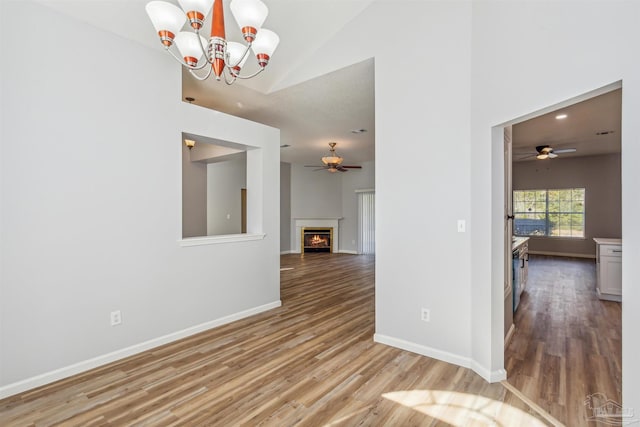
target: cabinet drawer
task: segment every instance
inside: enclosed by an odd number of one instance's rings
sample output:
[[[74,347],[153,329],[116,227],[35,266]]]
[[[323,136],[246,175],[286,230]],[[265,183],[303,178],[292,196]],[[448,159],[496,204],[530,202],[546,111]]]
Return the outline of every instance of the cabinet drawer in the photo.
[[[622,253],[622,248],[621,246],[611,245],[601,245],[600,248],[599,255],[602,256],[614,256],[621,257]]]

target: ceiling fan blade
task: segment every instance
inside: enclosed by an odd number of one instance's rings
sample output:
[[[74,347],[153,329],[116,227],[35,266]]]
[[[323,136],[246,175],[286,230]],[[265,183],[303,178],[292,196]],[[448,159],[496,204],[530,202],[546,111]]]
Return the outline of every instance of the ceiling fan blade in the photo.
[[[514,157],[515,156],[520,160],[521,160],[537,156],[539,154],[537,153],[514,153]]]
[[[578,151],[574,148],[566,148],[564,149],[555,149],[554,148],[553,153],[558,154],[568,153],[572,153]]]
[[[548,158],[552,159],[558,157],[558,155],[553,152],[549,152],[548,154],[547,152]]]
[[[311,167],[320,168],[324,168],[324,166],[320,165],[304,165],[304,167]]]
[[[346,166],[340,166],[343,168],[360,169],[362,168],[362,166],[358,166],[352,165],[354,166],[350,166],[344,165]]]

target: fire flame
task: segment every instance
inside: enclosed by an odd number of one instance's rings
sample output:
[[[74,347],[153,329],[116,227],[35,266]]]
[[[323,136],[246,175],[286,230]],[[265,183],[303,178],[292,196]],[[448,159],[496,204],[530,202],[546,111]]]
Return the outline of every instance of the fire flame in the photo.
[[[326,237],[322,237],[319,235],[313,235],[309,241],[312,247],[313,246],[327,246],[328,244],[328,240]]]

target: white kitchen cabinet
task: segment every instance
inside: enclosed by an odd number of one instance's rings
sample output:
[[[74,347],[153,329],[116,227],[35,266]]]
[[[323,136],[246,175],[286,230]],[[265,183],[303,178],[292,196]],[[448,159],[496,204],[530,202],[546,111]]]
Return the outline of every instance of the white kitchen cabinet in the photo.
[[[599,299],[615,301],[621,301],[622,287],[621,263],[622,261],[622,244],[621,239],[599,238],[594,238],[596,245],[596,258],[597,268],[596,289]]]

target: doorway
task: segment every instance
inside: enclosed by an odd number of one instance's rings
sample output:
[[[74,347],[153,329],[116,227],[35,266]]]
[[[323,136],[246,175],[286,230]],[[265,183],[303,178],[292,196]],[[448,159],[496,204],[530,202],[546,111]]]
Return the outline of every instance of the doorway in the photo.
[[[505,365],[507,381],[560,421],[574,423],[588,418],[584,401],[597,392],[616,402],[621,403],[621,305],[600,300],[595,292],[595,237],[621,237],[621,83],[616,83],[504,125],[505,296]],[[512,280],[513,257],[511,232],[530,240],[529,251],[532,255],[527,286],[516,311],[506,296]],[[550,130],[530,132],[546,122]],[[577,128],[583,133],[573,137],[567,128]],[[609,115],[613,119],[598,122],[602,115]],[[589,109],[604,107],[604,111],[589,113]]]

